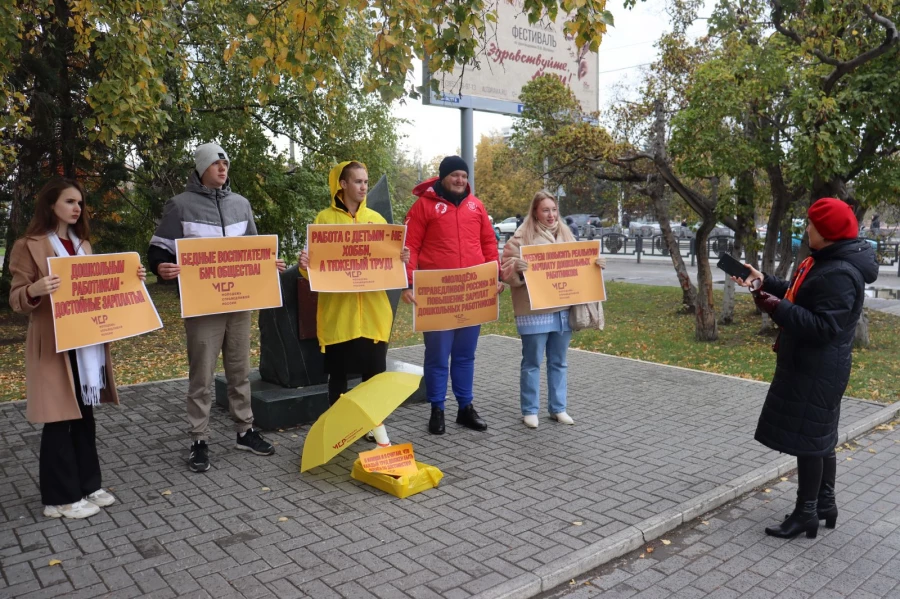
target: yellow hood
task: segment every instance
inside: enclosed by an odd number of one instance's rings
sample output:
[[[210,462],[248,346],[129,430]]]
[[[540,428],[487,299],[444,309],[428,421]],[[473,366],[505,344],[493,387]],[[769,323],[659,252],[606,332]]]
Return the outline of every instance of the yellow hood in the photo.
[[[333,167],[329,174],[329,182],[331,202],[332,207],[336,207],[335,197],[339,199],[343,202],[343,190],[340,185],[339,181],[341,173],[345,167],[354,161],[344,161]],[[366,206],[366,200],[365,198],[361,204],[361,208]],[[364,166],[365,168],[365,164],[359,161],[355,161]]]

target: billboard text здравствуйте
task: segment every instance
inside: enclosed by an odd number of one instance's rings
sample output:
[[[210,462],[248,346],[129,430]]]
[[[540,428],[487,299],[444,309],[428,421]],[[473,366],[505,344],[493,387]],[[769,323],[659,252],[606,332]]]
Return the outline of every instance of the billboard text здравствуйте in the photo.
[[[589,51],[587,46],[577,49],[574,38],[565,34],[562,26],[567,17],[560,11],[555,22],[546,17],[534,24],[529,24],[526,16],[522,13],[521,0],[517,0],[511,4],[503,0],[493,0],[497,10],[497,23],[487,23],[486,46],[480,59],[481,69],[457,68],[451,73],[434,75],[439,82],[441,93],[425,93],[425,103],[461,108],[469,107],[487,111],[517,115],[521,113],[519,95],[523,85],[538,76],[545,74],[556,76],[573,91],[585,112],[595,112],[598,108],[598,82],[599,60],[597,54]]]

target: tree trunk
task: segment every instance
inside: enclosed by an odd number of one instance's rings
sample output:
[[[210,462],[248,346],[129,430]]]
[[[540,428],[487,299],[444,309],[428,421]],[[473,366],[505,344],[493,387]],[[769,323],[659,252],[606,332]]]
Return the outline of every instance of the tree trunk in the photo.
[[[716,219],[714,214],[705,215],[697,232],[696,241],[698,273],[698,281],[697,286],[698,290],[695,317],[696,326],[695,337],[697,341],[714,341],[718,338],[716,318],[714,306],[712,278],[707,247],[707,242],[709,234],[715,226]]]
[[[693,314],[696,310],[697,289],[693,284],[687,270],[677,241],[672,230],[669,215],[669,203],[665,197],[665,184],[659,177],[655,177],[647,193],[651,200],[654,212],[660,225],[662,239],[674,266],[678,280],[683,292],[682,305],[685,312]]]
[[[71,15],[68,0],[55,0],[54,23],[52,30],[54,40],[53,44],[56,64],[57,76],[56,102],[59,112],[59,136],[57,140],[61,172],[65,177],[72,178],[77,177],[76,164],[76,158],[77,130],[75,121],[77,117],[71,92],[69,56],[74,46],[73,34],[67,23]]]
[[[870,346],[869,323],[866,310],[863,311],[856,327],[853,346],[855,348],[866,348]]]
[[[778,247],[781,259],[774,273],[778,278],[786,279],[792,264],[792,223],[790,219],[784,219],[780,224],[779,231],[780,241]],[[803,249],[801,243],[801,250]]]
[[[775,263],[776,255],[779,249],[779,230],[784,234],[785,226],[784,219],[790,207],[796,200],[795,194],[792,194],[783,179],[783,174],[779,165],[770,165],[766,170],[769,178],[772,198],[772,206],[767,224],[767,234],[764,246],[761,272],[775,273]],[[788,252],[790,252],[790,234],[787,241],[782,233],[781,240],[781,248],[787,243]],[[789,224],[786,230],[790,231]]]

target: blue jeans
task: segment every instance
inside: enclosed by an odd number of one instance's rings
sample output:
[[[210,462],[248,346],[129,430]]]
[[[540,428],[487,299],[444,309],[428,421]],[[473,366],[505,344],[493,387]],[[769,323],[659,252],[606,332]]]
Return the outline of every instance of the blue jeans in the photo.
[[[549,413],[556,414],[566,411],[567,397],[567,349],[572,335],[571,331],[522,335],[522,357],[520,377],[520,398],[522,415],[538,415],[540,406],[540,368],[546,350],[549,395],[548,402]]]
[[[425,346],[424,373],[427,399],[435,406],[443,410],[447,391],[448,375],[452,383],[452,390],[461,409],[472,403],[475,353],[481,325],[447,331],[427,332],[423,333]]]

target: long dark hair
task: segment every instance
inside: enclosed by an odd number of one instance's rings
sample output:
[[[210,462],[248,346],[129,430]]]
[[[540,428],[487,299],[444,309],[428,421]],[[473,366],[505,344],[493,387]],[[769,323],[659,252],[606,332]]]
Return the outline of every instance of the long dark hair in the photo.
[[[43,235],[56,230],[58,225],[58,220],[53,210],[53,206],[59,198],[63,191],[70,188],[76,188],[82,196],[82,210],[77,222],[69,227],[81,241],[88,241],[90,236],[89,217],[85,207],[86,195],[84,188],[81,183],[74,179],[57,177],[48,182],[36,195],[34,215],[27,228],[25,235],[31,237]]]

